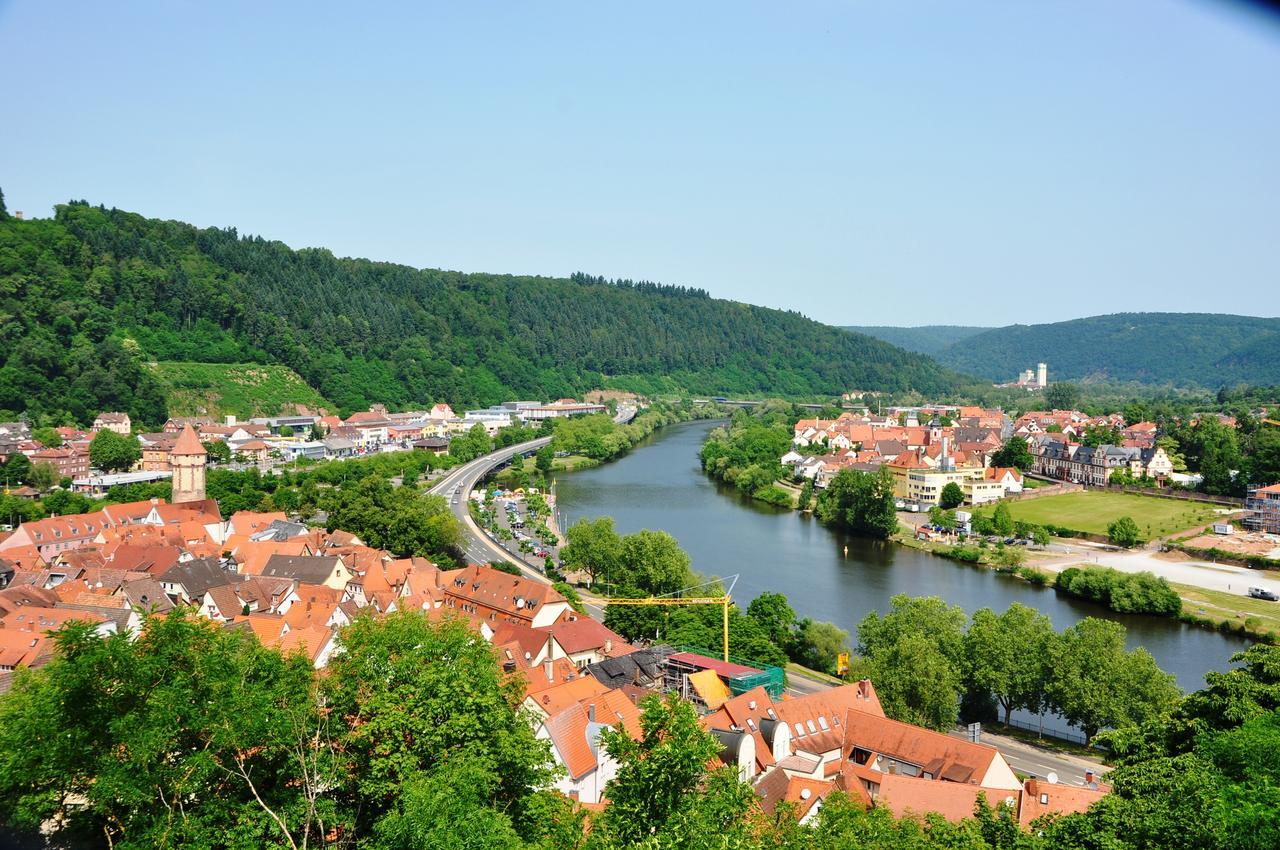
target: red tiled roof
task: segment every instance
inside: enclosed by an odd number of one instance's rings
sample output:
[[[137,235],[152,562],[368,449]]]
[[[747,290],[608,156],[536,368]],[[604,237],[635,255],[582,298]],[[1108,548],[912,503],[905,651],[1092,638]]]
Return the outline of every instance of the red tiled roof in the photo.
[[[977,783],[986,775],[999,752],[993,747],[969,742],[927,729],[854,709],[845,715],[845,735],[847,744],[923,767],[932,766],[935,775],[963,784]]]
[[[587,738],[589,720],[586,710],[576,702],[571,706],[549,718],[546,722],[546,728],[554,746],[572,779],[578,780],[597,767],[596,757],[589,744]]]
[[[995,789],[962,783],[936,781],[896,774],[879,774],[879,790],[876,800],[877,804],[888,807],[896,817],[921,816],[931,812],[939,814],[951,822],[958,822],[973,815],[978,795],[983,794],[990,805],[995,806],[1011,798],[1016,805],[1020,792],[1003,789]]]
[[[1037,818],[1043,815],[1053,813],[1067,814],[1083,812],[1109,792],[1109,786],[1091,788],[1051,783],[1035,779],[1025,781],[1019,813],[1019,822],[1026,828]],[[1047,798],[1045,803],[1040,802],[1041,794]]]
[[[714,670],[720,676],[730,679],[752,674],[759,673],[759,670],[731,662],[727,662],[690,652],[679,652],[671,655],[668,660],[681,662],[695,667]]]
[[[623,655],[634,650],[624,638],[594,619],[587,617],[580,617],[575,620],[559,622],[546,629],[566,653],[572,654],[597,649],[605,651],[611,656]]]
[[[183,430],[170,451],[170,455],[187,456],[206,455],[207,453],[194,429],[188,422],[183,426]]]

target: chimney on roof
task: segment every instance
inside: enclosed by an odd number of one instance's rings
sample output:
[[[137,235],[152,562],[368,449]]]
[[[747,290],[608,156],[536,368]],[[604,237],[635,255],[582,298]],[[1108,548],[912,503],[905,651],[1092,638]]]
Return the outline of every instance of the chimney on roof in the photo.
[[[607,655],[612,653],[613,646],[611,638],[607,638],[605,642],[604,649],[605,654]]]
[[[596,708],[594,703],[588,704],[588,717],[589,721],[594,723],[596,720]]]
[[[554,681],[554,665],[552,660],[549,659],[544,662],[544,669],[546,678],[548,682]]]

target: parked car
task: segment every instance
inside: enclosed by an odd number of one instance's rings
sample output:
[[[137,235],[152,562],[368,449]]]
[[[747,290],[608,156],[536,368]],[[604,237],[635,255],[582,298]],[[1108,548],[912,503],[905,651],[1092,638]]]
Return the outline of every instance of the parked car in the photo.
[[[1266,588],[1260,587],[1250,587],[1248,590],[1248,596],[1255,598],[1270,601],[1280,601],[1280,594]]]

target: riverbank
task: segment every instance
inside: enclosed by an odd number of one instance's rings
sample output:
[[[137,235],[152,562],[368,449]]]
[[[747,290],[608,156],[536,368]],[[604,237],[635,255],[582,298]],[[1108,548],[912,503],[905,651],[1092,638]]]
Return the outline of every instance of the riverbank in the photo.
[[[924,549],[859,537],[817,521],[811,514],[767,505],[705,474],[697,456],[706,436],[719,423],[693,422],[666,427],[614,462],[556,478],[561,519],[570,524],[580,518],[612,517],[620,534],[659,528],[675,536],[698,572],[709,575],[740,574],[734,596],[743,606],[762,592],[783,591],[800,616],[831,622],[852,633],[867,613],[888,611],[893,595],[934,595],[961,606],[969,613],[985,607],[1002,610],[1015,601],[1045,612],[1060,631],[1086,617],[1104,617],[1124,624],[1129,647],[1146,646],[1165,670],[1175,673],[1185,691],[1201,687],[1206,670],[1227,670],[1229,657],[1249,645],[1239,637],[1162,618],[1116,614],[1098,605],[1059,594],[988,567],[968,569]],[[1055,542],[1053,555],[1034,553],[1028,563],[1040,569],[1041,559],[1062,556]]]
[[[1134,615],[1168,620],[1176,619],[1189,625],[1269,643],[1280,643],[1280,603],[1256,599],[1240,594],[1172,581],[1167,579],[1170,588],[1183,600],[1182,612],[1173,617],[1151,614]],[[1069,568],[1087,569],[1101,566],[1116,569],[1115,560],[1125,555],[1113,555],[1102,562],[1083,559],[1079,556],[1065,558],[1043,550],[1028,549],[1025,564],[1003,564],[999,562],[999,551],[993,547],[955,546],[945,543],[916,539],[906,531],[891,538],[896,545],[927,552],[936,556],[1005,574],[1037,586],[1049,587],[1062,592],[1057,586],[1057,576]],[[1152,572],[1146,569],[1128,569],[1121,572]],[[978,558],[968,556],[978,552]]]

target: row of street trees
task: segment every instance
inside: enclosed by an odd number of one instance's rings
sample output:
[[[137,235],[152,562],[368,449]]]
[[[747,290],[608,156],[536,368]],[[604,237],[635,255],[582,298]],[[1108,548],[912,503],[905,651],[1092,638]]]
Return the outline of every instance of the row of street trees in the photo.
[[[860,624],[854,674],[872,679],[887,713],[899,719],[938,729],[948,729],[956,722],[963,705],[969,714],[982,715],[985,707],[998,706],[1007,724],[1013,710],[1056,711],[1091,738],[1106,727],[1132,727],[1157,718],[1177,701],[1178,691],[1172,676],[1160,670],[1146,649],[1125,650],[1125,627],[1106,619],[1086,618],[1061,633],[1055,632],[1048,617],[1016,602],[1001,614],[982,608],[969,620],[962,609],[936,597],[894,596],[888,614],[870,613]]]

